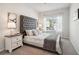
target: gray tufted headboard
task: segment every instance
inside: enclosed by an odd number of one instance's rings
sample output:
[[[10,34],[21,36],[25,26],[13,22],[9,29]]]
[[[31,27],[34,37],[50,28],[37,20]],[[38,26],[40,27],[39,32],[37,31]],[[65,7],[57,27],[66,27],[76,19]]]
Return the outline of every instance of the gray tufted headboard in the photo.
[[[29,30],[36,29],[36,22],[37,20],[33,18],[21,15],[20,16],[20,33],[23,34],[25,30]]]

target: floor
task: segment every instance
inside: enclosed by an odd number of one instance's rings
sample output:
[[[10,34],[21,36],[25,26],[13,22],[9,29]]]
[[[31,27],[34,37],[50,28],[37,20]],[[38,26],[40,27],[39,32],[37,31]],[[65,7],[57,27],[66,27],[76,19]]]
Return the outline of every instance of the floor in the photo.
[[[41,49],[30,46],[25,45],[22,47],[20,47],[14,50],[13,51],[12,53],[8,53],[8,51],[4,51],[0,53],[0,55],[57,55],[57,53],[52,53]],[[62,39],[63,49],[63,55],[77,55],[77,54],[72,45],[68,39]]]
[[[77,53],[71,43],[70,40],[66,39],[62,39],[63,49],[63,54],[66,55],[77,55]]]

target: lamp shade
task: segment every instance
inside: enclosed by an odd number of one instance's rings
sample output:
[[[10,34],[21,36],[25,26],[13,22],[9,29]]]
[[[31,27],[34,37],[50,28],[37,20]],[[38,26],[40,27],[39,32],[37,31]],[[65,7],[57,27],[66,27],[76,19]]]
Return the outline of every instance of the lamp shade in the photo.
[[[13,22],[8,22],[8,27],[9,29],[13,29],[16,28],[16,24]]]
[[[39,24],[39,27],[42,27],[42,24]]]

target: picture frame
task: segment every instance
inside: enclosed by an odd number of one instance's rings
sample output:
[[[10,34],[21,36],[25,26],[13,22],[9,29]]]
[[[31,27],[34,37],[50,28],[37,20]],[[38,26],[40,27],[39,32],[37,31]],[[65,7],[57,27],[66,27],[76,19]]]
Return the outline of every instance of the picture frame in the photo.
[[[79,9],[76,9],[78,10],[74,11],[73,16],[73,21],[75,21],[79,19]]]
[[[16,23],[17,21],[17,15],[14,13],[8,12],[8,22],[10,22],[11,21]]]
[[[14,23],[16,27],[14,28],[17,28],[17,14],[16,13],[8,12],[8,23]]]

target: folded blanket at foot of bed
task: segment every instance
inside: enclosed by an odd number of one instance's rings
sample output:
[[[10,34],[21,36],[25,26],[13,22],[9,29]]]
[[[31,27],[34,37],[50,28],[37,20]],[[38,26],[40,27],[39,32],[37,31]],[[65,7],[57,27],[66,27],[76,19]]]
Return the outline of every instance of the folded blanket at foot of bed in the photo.
[[[56,51],[56,42],[52,40],[46,40],[45,38],[44,43],[44,44],[43,48],[51,51]]]
[[[56,45],[57,37],[58,35],[53,36],[52,35],[48,36],[47,38],[45,38],[43,47],[44,49],[56,52]]]

